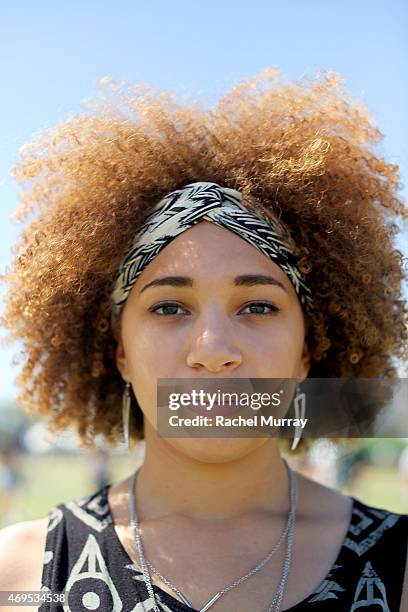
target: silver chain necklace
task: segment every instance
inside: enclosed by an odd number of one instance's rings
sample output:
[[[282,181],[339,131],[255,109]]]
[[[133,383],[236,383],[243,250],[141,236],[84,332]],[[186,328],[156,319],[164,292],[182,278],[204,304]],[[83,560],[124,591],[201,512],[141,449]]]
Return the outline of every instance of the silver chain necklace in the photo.
[[[284,593],[291,564],[297,497],[297,487],[296,476],[284,460],[288,472],[290,485],[290,508],[287,523],[278,540],[272,549],[261,562],[246,574],[218,592],[201,608],[199,612],[206,612],[223,594],[236,587],[262,569],[277,551],[287,535],[287,547],[281,576],[277,590],[267,612],[279,612]],[[137,476],[140,468],[129,478],[128,493],[130,520],[133,530],[134,540],[139,559],[146,588],[153,604],[153,612],[159,612],[148,568],[154,573],[172,590],[177,594],[187,607],[194,608],[181,591],[160,573],[144,556],[136,510],[135,493],[135,485]]]

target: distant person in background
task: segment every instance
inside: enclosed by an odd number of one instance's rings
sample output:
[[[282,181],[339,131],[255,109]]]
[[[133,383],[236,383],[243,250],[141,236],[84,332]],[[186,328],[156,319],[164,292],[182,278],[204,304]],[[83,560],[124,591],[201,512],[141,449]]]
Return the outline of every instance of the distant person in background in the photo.
[[[397,611],[408,594],[407,550],[408,516],[373,507],[303,475],[291,468],[277,437],[162,437],[157,427],[157,381],[161,378],[205,379],[264,378],[397,378],[396,358],[408,360],[407,304],[403,294],[404,267],[393,241],[398,221],[408,216],[398,193],[398,167],[385,161],[374,148],[381,135],[361,105],[354,104],[333,74],[287,84],[272,69],[228,92],[212,110],[198,105],[179,106],[170,94],[151,94],[144,88],[109,90],[107,102],[87,115],[72,117],[25,149],[16,173],[26,189],[20,216],[31,216],[11,271],[3,323],[24,346],[25,360],[20,378],[22,404],[52,418],[49,426],[58,431],[74,424],[84,444],[91,445],[100,434],[110,443],[145,438],[145,458],[129,477],[85,497],[56,505],[44,518],[0,531],[0,588],[68,591],[66,610],[185,612],[215,608],[213,612],[304,612]],[[384,404],[380,396],[363,420],[371,423]],[[297,388],[289,399],[298,408],[305,396]]]

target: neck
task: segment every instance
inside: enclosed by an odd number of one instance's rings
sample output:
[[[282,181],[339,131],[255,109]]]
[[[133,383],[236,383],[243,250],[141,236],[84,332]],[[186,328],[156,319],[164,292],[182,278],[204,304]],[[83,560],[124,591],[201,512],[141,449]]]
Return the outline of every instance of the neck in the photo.
[[[217,463],[204,462],[190,457],[176,449],[164,439],[157,436],[157,432],[148,426],[145,431],[146,451],[145,460],[138,475],[136,495],[140,517],[153,518],[165,514],[178,514],[194,519],[205,519],[209,520],[230,519],[260,511],[287,514],[289,507],[289,481],[286,467],[279,453],[277,440],[272,438],[260,441],[260,445],[244,456],[234,460]]]

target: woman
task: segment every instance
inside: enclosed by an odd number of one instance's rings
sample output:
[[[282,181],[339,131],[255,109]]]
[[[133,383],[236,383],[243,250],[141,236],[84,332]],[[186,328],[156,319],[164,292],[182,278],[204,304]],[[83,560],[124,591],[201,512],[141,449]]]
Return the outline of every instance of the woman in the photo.
[[[118,101],[70,119],[25,150],[15,175],[32,186],[25,194],[21,214],[38,213],[24,232],[9,279],[10,287],[3,324],[24,343],[25,359],[19,379],[22,403],[29,409],[49,415],[54,432],[75,424],[85,446],[102,433],[111,444],[119,441],[129,425],[132,439],[144,437],[147,451],[141,469],[130,477],[84,498],[52,508],[47,518],[14,525],[1,532],[0,588],[69,591],[64,610],[215,610],[219,611],[407,609],[407,516],[373,508],[293,472],[283,460],[276,437],[160,437],[156,420],[157,379],[219,379],[335,377],[396,377],[395,357],[407,364],[407,317],[401,287],[404,276],[401,254],[392,245],[398,217],[406,221],[407,213],[397,195],[398,169],[377,156],[373,148],[380,136],[361,107],[352,103],[331,74],[309,82],[283,84],[272,70],[234,89],[212,111],[178,106],[170,96],[118,89]]]

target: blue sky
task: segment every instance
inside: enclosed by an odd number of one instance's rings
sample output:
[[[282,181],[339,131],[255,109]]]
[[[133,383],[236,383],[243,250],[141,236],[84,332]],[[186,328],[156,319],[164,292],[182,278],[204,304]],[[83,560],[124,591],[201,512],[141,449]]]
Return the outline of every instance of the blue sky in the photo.
[[[408,170],[407,121],[408,91],[406,74],[408,6],[404,1],[332,0],[253,0],[245,2],[238,0],[183,0],[140,2],[136,0],[51,2],[26,0],[2,6],[0,24],[0,61],[2,81],[0,104],[1,130],[0,153],[0,271],[10,260],[10,249],[20,229],[11,223],[10,216],[17,204],[18,194],[10,175],[11,166],[17,161],[19,147],[39,129],[53,126],[68,115],[82,110],[81,101],[96,94],[98,80],[105,76],[137,82],[149,82],[154,86],[212,101],[236,83],[271,65],[276,65],[289,80],[322,68],[342,73],[347,89],[370,106],[374,119],[386,137],[383,147],[387,159],[400,165],[402,178],[405,183]],[[12,397],[14,392],[13,381],[16,371],[10,366],[12,355],[19,347],[0,347],[0,400]],[[405,236],[398,245],[408,257],[408,241]]]

